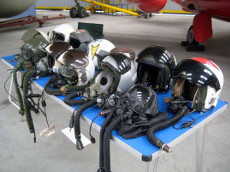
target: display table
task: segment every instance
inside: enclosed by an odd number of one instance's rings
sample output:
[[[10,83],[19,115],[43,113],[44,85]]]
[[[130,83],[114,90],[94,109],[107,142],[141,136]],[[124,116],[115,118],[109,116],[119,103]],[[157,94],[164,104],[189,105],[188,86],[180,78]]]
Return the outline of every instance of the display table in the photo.
[[[210,110],[202,114],[195,112],[190,115],[195,119],[199,117],[193,125],[193,128],[189,127],[184,129],[174,129],[172,126],[156,133],[155,135],[164,142],[166,143],[173,149],[174,146],[188,136],[195,132],[200,128],[205,126],[213,119],[222,113],[227,107],[227,103],[219,99],[217,106],[212,110]],[[112,140],[120,145],[131,153],[133,154],[141,160],[148,162],[152,160],[157,158],[163,151],[158,148],[154,146],[147,140],[146,136],[144,136],[132,139],[125,139],[119,135],[118,135],[117,131],[112,131]],[[95,116],[100,112],[100,109],[96,107],[91,107],[83,112],[83,119],[90,123]],[[166,97],[171,97],[171,93],[164,94],[159,92],[158,96],[158,100],[159,106],[158,104],[159,111],[167,112],[167,104],[162,100]],[[51,96],[53,99],[62,105],[67,109],[72,112],[78,106],[70,106],[66,105],[63,101],[65,96]],[[43,90],[44,87],[50,78],[50,77],[42,77],[35,80],[34,82],[37,87]],[[8,56],[2,57],[2,61],[6,64],[12,69],[15,65],[17,63],[13,62],[15,55]],[[100,115],[94,122],[94,127],[99,130],[103,123],[105,118]],[[201,164],[202,161],[198,155],[197,160],[197,168],[202,168]],[[185,116],[182,120],[186,121],[191,120],[190,116]],[[147,163],[146,170],[147,172],[149,169],[149,163]],[[169,113],[170,118],[173,115]],[[204,135],[205,137],[205,132]]]

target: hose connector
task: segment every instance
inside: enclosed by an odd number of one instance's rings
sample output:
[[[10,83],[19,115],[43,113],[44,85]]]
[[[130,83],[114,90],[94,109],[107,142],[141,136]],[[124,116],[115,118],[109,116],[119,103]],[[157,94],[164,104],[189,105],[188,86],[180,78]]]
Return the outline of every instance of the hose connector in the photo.
[[[167,144],[163,144],[161,147],[161,149],[167,152],[167,153],[171,153],[172,151],[172,150]]]
[[[82,150],[84,147],[81,141],[81,139],[77,139],[76,144],[76,149],[78,150]]]

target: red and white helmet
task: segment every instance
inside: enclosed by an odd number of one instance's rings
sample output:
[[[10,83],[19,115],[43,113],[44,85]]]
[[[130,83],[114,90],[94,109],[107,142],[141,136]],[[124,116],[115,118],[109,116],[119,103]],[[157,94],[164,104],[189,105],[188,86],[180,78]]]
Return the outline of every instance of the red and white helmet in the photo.
[[[192,101],[192,109],[201,112],[206,111],[212,107],[215,107],[219,98],[219,95],[223,87],[224,79],[223,73],[219,67],[213,62],[205,58],[199,57],[193,57],[195,58],[186,59],[182,60],[177,66],[174,71],[174,75],[172,89],[172,96],[182,96],[186,100]]]

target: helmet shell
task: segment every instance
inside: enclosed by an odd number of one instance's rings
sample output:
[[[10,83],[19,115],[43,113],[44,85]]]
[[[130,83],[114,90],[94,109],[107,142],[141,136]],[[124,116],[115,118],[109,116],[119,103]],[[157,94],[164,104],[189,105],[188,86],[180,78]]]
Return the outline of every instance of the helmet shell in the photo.
[[[137,72],[137,82],[145,85],[150,87],[156,91],[165,92],[166,92],[170,89],[172,80],[172,72],[176,65],[177,64],[175,56],[170,52],[168,50],[161,46],[151,46],[147,47],[138,54],[138,59],[135,61],[138,63]]]
[[[57,63],[57,58],[64,52],[68,51],[68,50],[72,49],[72,48],[69,43],[65,42],[58,41],[48,45],[45,49],[48,55],[48,59],[50,68],[54,69],[53,70],[53,72],[57,73],[58,68],[62,65],[58,62]]]
[[[98,68],[100,64],[100,63],[107,54],[114,48],[115,48],[115,45],[111,42],[105,39],[97,39],[88,44],[88,50],[87,50],[89,58],[91,58],[93,61],[96,68]]]
[[[30,67],[34,66],[39,62],[41,58],[45,57],[47,55],[45,49],[45,48],[49,43],[49,42],[46,35],[42,32],[38,31],[34,29],[30,29],[23,34],[21,39],[25,42],[22,46],[21,49],[21,57],[26,61],[27,61]]]
[[[92,79],[94,75],[95,69],[92,59],[89,59],[87,55],[87,53],[82,50],[78,49],[71,49],[69,50],[64,52],[57,58],[57,62],[58,62],[62,65],[69,70],[64,70],[69,72],[72,71],[76,72],[78,79],[77,85],[86,85]],[[71,77],[73,76],[68,76]]]
[[[87,30],[81,29],[79,30],[78,30],[75,32],[70,33],[69,41],[70,45],[74,48],[77,48],[87,51],[88,44],[93,41],[93,39],[89,32]]]
[[[106,91],[111,93],[117,91],[121,92],[126,93],[130,87],[131,87],[135,84],[137,75],[136,74],[136,68],[134,62],[128,57],[122,53],[111,53],[105,57],[101,63],[100,66],[98,74],[95,77],[94,82],[98,84],[101,89],[101,92],[106,92]]]
[[[54,30],[48,33],[48,34],[50,41],[50,42],[54,42],[59,41],[69,42],[70,33],[75,31],[73,27],[71,25],[67,24],[62,24],[58,26],[53,29]]]
[[[200,112],[208,110],[212,107],[216,106],[218,99],[224,83],[224,78],[223,74],[221,70],[215,63],[208,59],[200,57],[193,57],[195,58],[185,59],[180,62],[175,69],[174,74],[172,92],[173,96],[182,96],[186,100],[192,100],[192,108]]]

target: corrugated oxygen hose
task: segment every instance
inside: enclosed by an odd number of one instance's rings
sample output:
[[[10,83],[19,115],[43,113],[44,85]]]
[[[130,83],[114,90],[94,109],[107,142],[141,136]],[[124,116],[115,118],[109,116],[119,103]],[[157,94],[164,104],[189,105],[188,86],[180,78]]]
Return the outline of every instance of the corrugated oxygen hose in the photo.
[[[50,95],[57,95],[71,92],[76,91],[84,91],[85,89],[85,88],[89,87],[89,84],[87,84],[83,86],[77,86],[79,85],[75,86],[71,86],[63,87],[64,88],[63,92],[61,89],[51,89],[50,87],[52,84],[52,77],[47,83],[45,86],[45,92]]]
[[[151,127],[156,124],[163,121],[164,120],[168,118],[168,114],[165,112],[158,112],[155,117],[149,120],[148,125],[150,127]]]
[[[67,95],[64,100],[64,101],[67,105],[72,106],[76,105],[83,104],[87,101],[83,99],[81,99],[73,100],[73,98],[82,96],[84,92],[85,91],[76,91],[72,93]]]
[[[30,108],[28,102],[26,95],[27,97],[29,90],[29,88],[31,75],[32,77],[36,71],[37,70],[31,70],[27,72],[24,77],[23,84],[23,91],[24,101],[24,105],[26,116],[27,123],[30,131],[30,133],[34,133],[35,134],[34,126],[33,121],[31,114]],[[34,142],[36,142],[36,137],[34,137]]]
[[[166,128],[173,125],[179,121],[186,113],[187,115],[188,110],[186,106],[183,106],[175,115],[175,116],[169,119],[162,122],[158,123],[154,125],[150,128],[148,129],[146,134],[147,138],[152,144],[169,153],[170,151],[171,153],[171,148],[166,144],[159,139],[153,134],[158,131]]]
[[[96,99],[92,99],[85,103],[81,106],[78,109],[75,113],[74,116],[74,129],[76,141],[76,147],[78,150],[82,150],[84,148],[82,143],[81,140],[81,136],[80,121],[80,117],[83,111],[90,107],[91,107],[97,103],[97,100]]]
[[[20,109],[19,110],[19,114],[23,116],[24,115],[24,111],[23,102],[22,96],[20,91],[18,82],[17,77],[17,72],[22,68],[23,64],[22,62],[19,62],[15,67],[13,70],[13,81],[15,86],[15,90],[17,95],[18,100]]]
[[[124,118],[122,115],[120,115],[116,117],[110,124],[106,130],[104,136],[104,144],[103,148],[104,160],[104,171],[106,172],[110,172],[110,167],[111,169],[110,164],[110,140],[112,131],[117,127],[119,123],[121,123]]]
[[[103,153],[104,137],[105,129],[109,124],[111,121],[111,120],[114,116],[113,112],[115,111],[113,109],[106,118],[101,128],[100,133],[100,138],[99,153],[99,167],[98,172],[103,172],[104,168],[103,170],[104,164],[104,157]]]

